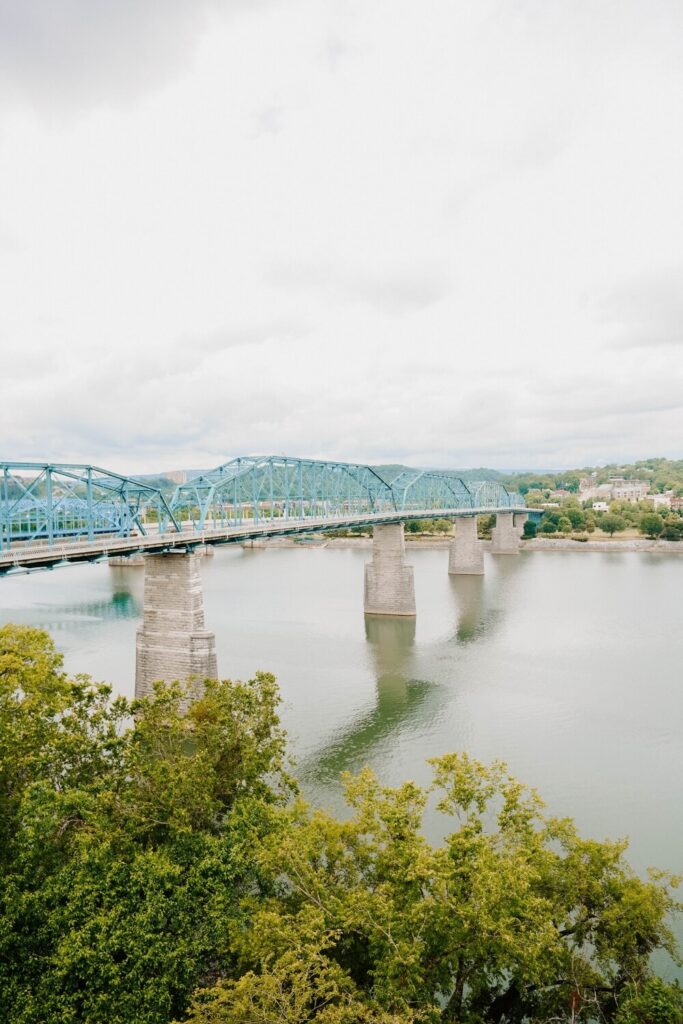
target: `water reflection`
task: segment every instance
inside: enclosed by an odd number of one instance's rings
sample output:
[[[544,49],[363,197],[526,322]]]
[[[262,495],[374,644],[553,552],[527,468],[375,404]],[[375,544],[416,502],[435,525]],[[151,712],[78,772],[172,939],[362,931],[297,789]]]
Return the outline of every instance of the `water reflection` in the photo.
[[[484,622],[484,575],[452,575],[448,577],[457,601],[458,615],[456,633],[456,637],[459,642],[464,644],[471,643],[487,633],[490,622]]]
[[[143,611],[142,600],[129,585],[128,580],[112,573],[110,593],[101,592],[89,600],[76,600],[57,602],[36,601],[27,616],[26,609],[19,608],[5,611],[2,616],[9,621],[24,622],[38,628],[44,629],[52,633],[90,628],[100,623],[118,620],[128,620],[141,618]]]
[[[307,759],[301,767],[302,778],[314,780],[317,784],[334,781],[343,770],[356,770],[368,761],[378,746],[399,729],[424,717],[431,718],[431,706],[440,688],[436,684],[413,677],[416,622],[414,618],[400,618],[376,616],[365,616],[365,631],[376,677],[376,704],[372,710],[361,715],[349,726],[341,730],[320,750]]]

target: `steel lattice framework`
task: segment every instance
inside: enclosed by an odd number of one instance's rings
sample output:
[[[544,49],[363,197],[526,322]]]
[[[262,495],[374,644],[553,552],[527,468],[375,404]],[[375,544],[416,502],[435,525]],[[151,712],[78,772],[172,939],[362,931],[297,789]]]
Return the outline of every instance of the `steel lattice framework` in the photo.
[[[299,459],[281,456],[235,458],[177,488],[171,501],[171,507],[179,521],[192,520],[197,527],[239,525],[246,519],[262,519],[348,516],[394,509],[392,489],[372,468],[364,465]]]
[[[340,519],[353,515],[395,512],[402,518],[411,518],[405,513],[517,507],[525,505],[521,496],[510,494],[503,485],[492,481],[466,483],[453,472],[430,470],[405,470],[389,484],[373,468],[366,465],[298,459],[281,456],[238,457],[176,488],[170,504],[178,522],[191,520],[197,528],[239,525],[248,520],[330,517]]]
[[[369,465],[270,456],[238,457],[177,487],[169,502],[159,488],[96,466],[21,462],[0,462],[0,575],[139,552],[163,552],[192,549],[202,543],[221,544],[260,537],[293,535],[348,526],[363,526],[421,518],[455,517],[488,511],[525,511],[524,499],[495,481],[466,482],[452,471],[404,470],[390,483]]]
[[[163,521],[171,529],[178,529],[174,516],[161,491],[144,483],[95,466],[75,464],[42,464],[27,462],[0,462],[0,551],[9,549],[13,543],[52,545],[57,539],[94,540],[98,534],[125,538],[135,531],[146,534],[146,523]]]

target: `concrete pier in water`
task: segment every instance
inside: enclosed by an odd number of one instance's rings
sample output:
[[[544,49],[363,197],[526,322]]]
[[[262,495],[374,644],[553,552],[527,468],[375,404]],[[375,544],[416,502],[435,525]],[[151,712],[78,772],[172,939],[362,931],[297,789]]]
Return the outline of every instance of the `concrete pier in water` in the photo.
[[[405,551],[404,528],[402,523],[374,525],[373,532],[373,560],[365,566],[365,582],[364,609],[366,614],[405,616],[415,616],[416,610],[413,572],[413,568],[405,563]]]
[[[519,554],[519,547],[520,529],[515,523],[515,516],[513,512],[496,512],[496,524],[492,531],[492,552],[498,554],[515,555]]]
[[[483,549],[477,533],[477,516],[470,516],[456,519],[454,526],[454,539],[449,546],[449,574],[480,575],[484,573]]]
[[[204,628],[203,596],[196,555],[183,552],[173,552],[161,555],[149,555],[145,557],[144,602],[143,626],[137,631],[135,695],[140,698],[151,691],[153,682],[159,680],[193,682],[199,695],[204,679],[217,677],[217,667],[214,634]]]
[[[528,521],[529,517],[528,513],[514,513],[514,523],[515,527],[518,531],[520,538],[523,536],[524,526],[527,521]]]

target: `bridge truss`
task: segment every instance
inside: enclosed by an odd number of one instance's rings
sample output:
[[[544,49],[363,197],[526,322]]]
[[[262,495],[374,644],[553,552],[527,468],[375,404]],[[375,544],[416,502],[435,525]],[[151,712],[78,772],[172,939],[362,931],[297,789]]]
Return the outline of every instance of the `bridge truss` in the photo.
[[[199,531],[207,527],[238,526],[247,520],[320,518],[341,519],[354,515],[395,512],[402,518],[411,518],[405,513],[416,512],[518,507],[525,505],[522,496],[508,492],[504,486],[494,481],[465,482],[454,473],[447,471],[406,470],[389,483],[368,465],[298,459],[281,456],[237,457],[177,488],[170,503],[178,522],[190,520]]]
[[[137,531],[145,535],[150,523],[165,523],[167,528],[178,529],[174,516],[161,491],[144,483],[95,466],[75,464],[41,464],[26,462],[0,462],[0,551],[9,549],[13,543],[30,544],[44,543],[50,546],[56,541],[67,539],[94,541],[98,535],[126,537]]]
[[[389,482],[368,465],[273,456],[238,457],[177,487],[169,500],[159,488],[92,465],[0,462],[0,573],[37,559],[29,552],[69,547],[63,558],[74,560],[74,545],[80,545],[79,557],[95,559],[116,550],[166,550],[181,544],[196,544],[208,530],[212,543],[228,542],[249,531],[259,535],[327,530],[341,526],[463,514],[524,508],[524,499],[495,481],[465,481],[452,471],[406,470]],[[57,564],[57,556],[41,562]]]

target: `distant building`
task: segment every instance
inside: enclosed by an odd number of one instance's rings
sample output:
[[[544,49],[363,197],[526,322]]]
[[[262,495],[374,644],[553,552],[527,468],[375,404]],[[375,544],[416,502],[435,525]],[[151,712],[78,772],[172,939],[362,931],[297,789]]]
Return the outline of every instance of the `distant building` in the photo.
[[[650,486],[648,482],[640,480],[634,479],[629,480],[622,477],[614,477],[609,480],[612,490],[612,499],[617,500],[637,502],[645,498],[648,494]]]
[[[586,501],[595,499],[605,502],[616,500],[634,502],[638,502],[647,496],[650,486],[647,481],[617,477],[610,478],[607,483],[598,484],[596,475],[592,473],[590,477],[582,478],[580,482],[579,495],[580,499]]]
[[[683,496],[675,496],[677,497],[672,497],[670,506],[673,511],[683,511]]]
[[[594,501],[591,506],[594,511],[603,512],[609,512],[609,506],[607,502],[601,501]]]
[[[572,497],[572,493],[568,490],[560,488],[550,492],[549,498],[553,500],[558,501],[563,499]]]
[[[594,497],[597,486],[597,473],[592,473],[587,477],[581,478],[579,484],[579,498],[582,500],[589,500]]]
[[[666,492],[648,495],[648,500],[652,500],[655,509],[661,508],[668,509],[672,509],[673,489]]]
[[[177,471],[172,471],[165,474],[168,480],[176,484],[183,484],[187,482],[187,471],[183,470],[179,470]]]

